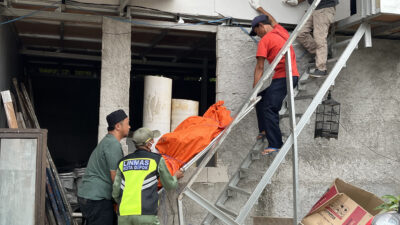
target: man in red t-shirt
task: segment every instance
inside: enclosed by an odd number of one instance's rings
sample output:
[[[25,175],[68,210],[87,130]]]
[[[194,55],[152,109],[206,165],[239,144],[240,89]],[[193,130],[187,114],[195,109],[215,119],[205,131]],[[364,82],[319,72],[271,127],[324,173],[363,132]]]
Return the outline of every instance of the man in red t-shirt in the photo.
[[[282,58],[276,67],[270,86],[258,94],[263,98],[256,106],[259,131],[258,139],[266,137],[268,141],[268,146],[263,152],[264,155],[279,151],[279,150],[283,144],[282,137],[279,125],[279,112],[282,106],[282,103],[287,94],[286,79],[285,57]],[[273,61],[290,36],[286,29],[279,25],[273,17],[261,7],[259,5],[257,0],[249,0],[250,4],[258,11],[263,14],[254,18],[252,22],[252,29],[250,35],[254,36],[258,35],[261,39],[258,44],[257,55],[256,53],[257,62],[254,73],[254,82],[253,87],[256,85],[262,76],[264,71],[264,64],[266,59],[270,64]],[[292,46],[290,48],[291,53],[292,73],[294,86],[297,85],[299,74],[297,69],[295,52]]]

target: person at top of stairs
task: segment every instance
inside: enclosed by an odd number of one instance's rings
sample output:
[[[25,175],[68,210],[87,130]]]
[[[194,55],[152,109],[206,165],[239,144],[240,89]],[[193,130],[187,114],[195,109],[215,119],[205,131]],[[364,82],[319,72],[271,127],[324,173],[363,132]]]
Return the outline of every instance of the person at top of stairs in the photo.
[[[297,39],[306,49],[310,53],[315,55],[315,65],[316,69],[310,72],[310,76],[317,77],[322,77],[327,75],[327,65],[328,49],[327,38],[329,31],[329,27],[334,21],[335,11],[335,7],[338,3],[338,0],[321,0],[321,1],[306,23],[304,27],[301,29]],[[284,2],[290,5],[296,5],[306,0],[284,0]],[[312,4],[313,0],[308,0],[309,4]]]
[[[263,98],[257,103],[256,108],[259,129],[260,135],[256,138],[260,139],[265,137],[268,141],[268,147],[264,150],[262,154],[270,154],[279,150],[283,144],[282,140],[282,136],[279,125],[279,112],[282,106],[282,103],[287,94],[286,79],[285,57],[282,58],[276,67],[270,86],[258,94]],[[261,39],[258,44],[257,52],[256,56],[257,62],[254,73],[254,80],[253,87],[258,83],[264,72],[264,64],[266,59],[271,64],[289,37],[288,31],[279,24],[277,22],[272,15],[265,11],[260,5],[258,0],[249,0],[250,5],[259,12],[263,14],[262,15],[255,17],[252,22],[252,27],[250,35],[254,36],[258,35]],[[291,55],[293,81],[293,85],[296,86],[298,81],[299,74],[297,69],[295,52],[292,46],[290,47]]]

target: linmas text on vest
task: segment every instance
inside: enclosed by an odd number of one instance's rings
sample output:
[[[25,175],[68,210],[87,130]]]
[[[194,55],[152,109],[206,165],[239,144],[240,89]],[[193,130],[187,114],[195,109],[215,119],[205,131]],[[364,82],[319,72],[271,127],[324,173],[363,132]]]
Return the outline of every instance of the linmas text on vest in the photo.
[[[134,170],[149,170],[150,160],[144,159],[135,159],[133,160],[128,160],[123,162],[123,171]]]

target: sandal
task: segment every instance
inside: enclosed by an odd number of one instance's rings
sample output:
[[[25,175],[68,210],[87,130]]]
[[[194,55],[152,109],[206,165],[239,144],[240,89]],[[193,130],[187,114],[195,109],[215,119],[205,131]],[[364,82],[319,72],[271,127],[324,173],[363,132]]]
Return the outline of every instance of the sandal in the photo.
[[[266,134],[264,133],[259,133],[256,138],[256,140],[260,140],[260,139],[264,140],[266,138]]]
[[[280,149],[269,147],[265,149],[264,150],[261,154],[265,156],[266,156],[270,155],[274,153],[278,153]],[[271,151],[268,151],[269,150]]]

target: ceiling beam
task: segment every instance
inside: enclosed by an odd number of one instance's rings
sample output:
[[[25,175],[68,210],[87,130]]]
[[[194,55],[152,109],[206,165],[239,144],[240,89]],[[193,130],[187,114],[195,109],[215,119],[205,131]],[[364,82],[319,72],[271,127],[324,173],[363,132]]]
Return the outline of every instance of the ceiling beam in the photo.
[[[208,33],[204,32],[190,32],[175,30],[169,30],[168,35],[173,36],[190,37],[203,38],[208,36]],[[27,18],[17,22],[20,23],[28,23],[42,25],[60,25],[60,21],[53,21],[41,19]],[[99,24],[78,23],[76,22],[64,22],[65,26],[69,27],[90,28],[95,28],[102,29],[101,25]],[[133,35],[135,35],[135,33],[158,34],[158,35],[162,34],[162,30],[158,29],[151,29],[140,27],[135,27],[132,31]]]
[[[69,13],[54,11],[41,11],[24,9],[20,9],[12,8],[10,6],[10,8],[6,8],[1,11],[1,15],[5,16],[18,17],[32,14],[34,15],[28,16],[31,18],[44,19],[60,21],[81,22],[92,23],[96,23],[101,24],[102,22],[102,16],[74,13]]]
[[[19,54],[26,55],[34,56],[43,57],[66,58],[69,59],[93,61],[101,61],[101,56],[84,55],[80,54],[66,53],[56,52],[42,51],[32,50],[22,49]],[[202,64],[201,63],[197,64],[193,63],[175,63],[159,61],[152,61],[146,60],[148,61],[138,60],[131,60],[132,64],[137,65],[159,66],[166,67],[187,68],[203,68]]]
[[[374,36],[377,35],[385,35],[393,33],[391,31],[398,29],[397,30],[397,31],[400,30],[400,21],[397,21],[385,26],[380,26],[373,29],[372,33]]]
[[[118,8],[119,14],[120,16],[124,16],[124,11],[126,7],[128,2],[130,1],[128,0],[120,0],[120,4]]]
[[[24,49],[38,50],[41,51],[59,51],[63,50],[59,47],[50,46],[32,45],[23,45]],[[90,53],[101,54],[101,50],[83,49],[77,48],[65,47],[64,46],[63,51],[72,51],[77,53],[78,54],[84,54],[84,56],[87,52],[89,55]],[[147,54],[147,57],[173,59],[177,57],[175,54]],[[186,59],[190,60],[194,60],[201,61],[204,59],[200,57],[187,57]],[[141,54],[132,52],[132,56],[136,57],[140,57]]]
[[[42,11],[23,9],[10,8],[4,8],[0,12],[2,16],[18,17],[23,16],[30,15],[29,18],[45,19],[50,20],[63,21],[74,22],[91,23],[102,24],[103,15],[94,15],[78,13],[71,13],[52,11]],[[181,25],[175,22],[159,21],[137,19],[130,21],[128,19],[119,17],[109,16],[111,19],[124,20],[129,23],[132,23],[132,27],[148,27],[168,29],[179,30],[197,31],[208,32],[216,33],[218,27],[214,25],[191,25],[189,24]]]
[[[131,42],[131,46],[136,47],[142,47],[164,49],[173,49],[185,51],[192,50],[192,46],[174,45],[159,45],[152,43]],[[61,36],[57,35],[38,34],[24,33],[19,33],[20,38],[21,37],[30,38],[42,39],[46,39],[59,40]],[[63,40],[68,41],[77,41],[95,43],[101,43],[102,41],[103,40],[94,38],[76,37],[71,37],[65,36],[64,35]],[[215,49],[209,48],[202,48],[198,50],[205,51],[215,51]]]

